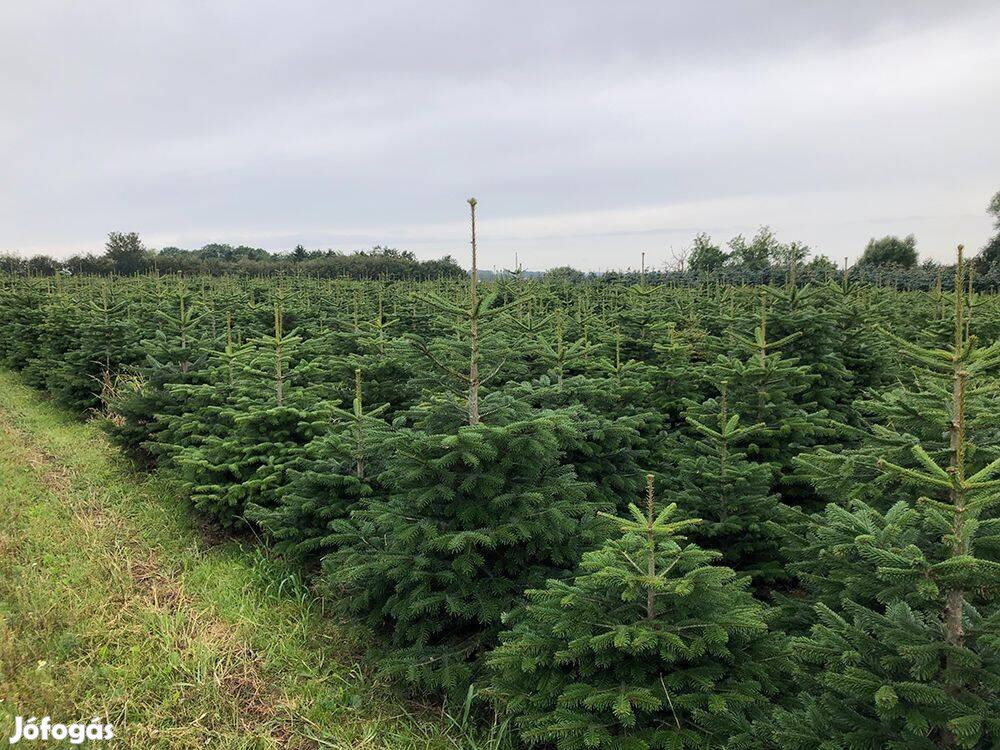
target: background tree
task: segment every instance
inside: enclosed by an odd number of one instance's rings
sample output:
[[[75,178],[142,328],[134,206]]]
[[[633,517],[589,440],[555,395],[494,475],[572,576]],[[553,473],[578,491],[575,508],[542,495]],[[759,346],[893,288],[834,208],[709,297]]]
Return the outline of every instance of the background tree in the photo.
[[[115,271],[124,275],[130,275],[145,270],[149,264],[149,256],[138,234],[134,232],[125,233],[119,232],[110,232],[105,247],[105,255],[114,265]]]
[[[830,258],[825,255],[820,254],[813,257],[809,262],[805,264],[804,269],[813,279],[820,280],[824,280],[828,278],[834,278],[838,272],[837,265]]]
[[[723,251],[721,247],[714,243],[706,233],[695,236],[688,259],[688,268],[690,272],[697,274],[710,274],[722,269],[729,255]]]
[[[544,277],[546,281],[578,283],[584,281],[586,277],[584,273],[569,266],[559,266],[546,271]]]
[[[911,268],[917,264],[918,256],[916,248],[916,238],[911,234],[902,239],[896,236],[888,235],[880,239],[870,239],[859,262],[860,265],[894,265],[906,268]]]
[[[42,276],[52,276],[59,270],[60,266],[59,262],[47,255],[36,255],[29,259],[27,266],[29,275]]]
[[[760,274],[766,271],[774,259],[780,259],[783,247],[771,229],[763,225],[749,242],[741,234],[732,239],[729,244],[731,251],[729,258],[729,263],[735,265],[752,274]]]
[[[987,212],[994,217],[997,232],[981,250],[976,258],[976,270],[980,273],[984,273],[990,268],[1000,263],[1000,190],[991,199]]]
[[[0,254],[0,273],[14,274],[22,272],[26,264],[24,260],[16,255],[8,253]]]

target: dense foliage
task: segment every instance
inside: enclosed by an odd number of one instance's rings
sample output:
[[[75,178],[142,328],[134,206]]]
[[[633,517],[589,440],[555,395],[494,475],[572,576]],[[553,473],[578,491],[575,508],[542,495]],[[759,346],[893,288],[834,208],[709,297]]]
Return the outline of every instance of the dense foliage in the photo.
[[[512,718],[523,743],[564,748],[992,748],[1000,745],[1000,379],[1000,309],[964,261],[919,292],[804,271],[797,246],[780,246],[788,261],[780,277],[761,265],[763,285],[653,284],[653,274],[628,280],[503,275],[478,284],[465,275],[428,280],[139,274],[132,277],[0,275],[0,363],[79,414],[96,415],[130,457],[173,476],[199,514],[222,528],[257,533],[303,567],[335,612],[370,624],[377,662],[425,695],[464,696],[471,682]],[[702,237],[697,263],[708,268],[730,252],[753,264],[775,250],[766,236],[719,249]],[[124,235],[115,247],[127,261],[134,248]]]
[[[13,255],[0,255],[0,272],[48,276],[57,274],[74,275],[131,275],[150,272],[170,274],[241,275],[267,276],[287,274],[306,275],[329,278],[425,280],[462,277],[466,272],[449,256],[434,260],[418,260],[412,252],[377,246],[368,250],[344,253],[331,250],[307,250],[300,245],[290,252],[270,252],[261,248],[212,243],[196,250],[168,247],[158,250],[146,248],[136,233],[111,232],[103,254],[75,254],[62,261],[43,254],[24,259]]]

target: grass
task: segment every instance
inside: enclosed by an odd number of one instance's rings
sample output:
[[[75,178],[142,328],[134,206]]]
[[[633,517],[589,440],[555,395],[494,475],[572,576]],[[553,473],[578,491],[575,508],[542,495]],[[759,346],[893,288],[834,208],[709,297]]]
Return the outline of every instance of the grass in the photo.
[[[95,425],[76,422],[8,373],[0,373],[0,733],[0,744],[12,731],[15,716],[51,716],[54,722],[70,723],[99,716],[113,725],[119,738],[101,746],[137,748],[479,748],[493,745],[492,738],[477,739],[463,714],[457,718],[408,703],[389,685],[381,683],[363,663],[367,635],[352,624],[332,621],[298,577],[256,544],[206,539],[169,485],[160,477],[132,474]]]

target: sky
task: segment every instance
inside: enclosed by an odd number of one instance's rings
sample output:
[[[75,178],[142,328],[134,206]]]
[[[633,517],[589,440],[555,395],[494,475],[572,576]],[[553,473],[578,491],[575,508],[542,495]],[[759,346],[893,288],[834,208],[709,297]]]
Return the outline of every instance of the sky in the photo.
[[[288,250],[295,246],[348,251],[383,244],[431,258],[449,254],[468,265],[468,196],[477,197],[481,267],[539,269],[568,264],[588,270],[631,267],[667,264],[702,231],[721,242],[768,224],[783,241],[797,240],[834,259],[855,258],[871,236],[915,233],[922,259],[948,260],[959,242],[974,250],[988,241],[993,222],[984,209],[1000,185],[1000,8],[996,0],[788,0],[698,3],[628,0],[382,1],[138,0],[35,0],[3,3],[0,19],[0,252],[68,254],[101,250],[108,231],[138,231],[148,247],[199,247],[212,241]]]

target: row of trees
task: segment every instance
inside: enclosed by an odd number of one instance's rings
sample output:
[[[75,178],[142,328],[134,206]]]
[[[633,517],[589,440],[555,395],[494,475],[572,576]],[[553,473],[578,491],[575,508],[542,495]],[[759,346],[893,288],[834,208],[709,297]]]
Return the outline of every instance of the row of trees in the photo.
[[[196,250],[167,247],[157,251],[146,248],[137,233],[111,232],[102,255],[76,255],[61,261],[42,255],[23,260],[13,256],[0,256],[0,272],[23,274],[35,276],[50,276],[60,273],[91,275],[131,275],[150,272],[217,275],[240,274],[255,276],[302,274],[326,278],[375,279],[379,278],[424,280],[465,276],[465,271],[449,256],[437,260],[419,261],[412,252],[377,246],[370,250],[342,253],[331,251],[310,251],[299,245],[289,253],[269,252],[260,248],[213,243]]]
[[[749,241],[740,235],[731,240],[725,249],[705,234],[699,234],[690,247],[675,257],[675,269],[682,272],[686,270],[699,274],[715,274],[727,267],[740,269],[750,275],[762,273],[772,266],[787,267],[792,263],[804,263],[809,254],[809,248],[799,243],[780,243],[769,227],[764,227]],[[911,270],[919,261],[915,236],[911,234],[903,238],[891,235],[869,241],[856,264],[859,271],[873,267],[893,267]],[[976,259],[977,270],[984,273],[1000,261],[1000,191],[987,205],[987,212],[995,218],[998,232],[982,250]],[[817,255],[805,264],[806,270],[818,276],[838,270],[836,264],[825,256]]]
[[[801,264],[805,272],[814,276],[833,275],[839,271],[837,265],[824,255],[817,255],[808,260],[810,252],[809,248],[799,243],[780,243],[769,227],[763,227],[749,242],[741,235],[731,240],[725,250],[705,234],[698,235],[683,260],[684,269],[697,274],[714,274],[726,269],[737,269],[747,274],[762,273],[773,267],[786,268],[792,263]],[[911,234],[903,238],[890,235],[869,241],[854,267],[859,271],[880,267],[911,269],[919,263],[915,236]],[[997,259],[984,255],[980,260],[984,268]]]

